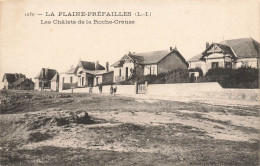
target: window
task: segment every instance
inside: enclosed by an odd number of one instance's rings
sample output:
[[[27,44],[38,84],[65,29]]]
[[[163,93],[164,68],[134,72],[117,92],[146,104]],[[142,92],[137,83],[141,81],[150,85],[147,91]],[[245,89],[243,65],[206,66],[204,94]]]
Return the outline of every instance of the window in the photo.
[[[232,62],[225,62],[225,68],[232,68]]]
[[[155,67],[153,67],[153,74],[155,74]]]
[[[73,77],[70,77],[70,83],[73,83]]]
[[[151,71],[151,65],[150,68],[150,76],[152,74]]]
[[[217,62],[212,62],[212,68],[215,69],[213,68],[218,68],[219,67],[219,63]]]
[[[248,61],[244,61],[243,63],[242,61],[242,66],[246,67],[250,66],[249,65]]]
[[[121,69],[119,69],[119,77],[121,77]]]
[[[64,83],[65,79],[65,77],[62,78],[62,83]]]
[[[128,67],[126,67],[126,78],[128,78]]]

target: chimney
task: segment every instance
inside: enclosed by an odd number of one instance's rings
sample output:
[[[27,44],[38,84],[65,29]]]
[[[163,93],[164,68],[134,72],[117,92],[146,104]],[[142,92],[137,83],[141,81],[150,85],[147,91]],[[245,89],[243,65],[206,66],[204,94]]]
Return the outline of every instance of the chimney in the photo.
[[[206,42],[206,50],[209,46],[209,42]]]
[[[98,70],[99,62],[100,61],[96,61],[95,66],[95,70]]]
[[[106,71],[109,72],[109,62],[106,62]]]
[[[45,73],[45,77],[48,77],[48,68],[44,69],[46,70]]]
[[[173,50],[171,46],[170,49],[171,52]]]

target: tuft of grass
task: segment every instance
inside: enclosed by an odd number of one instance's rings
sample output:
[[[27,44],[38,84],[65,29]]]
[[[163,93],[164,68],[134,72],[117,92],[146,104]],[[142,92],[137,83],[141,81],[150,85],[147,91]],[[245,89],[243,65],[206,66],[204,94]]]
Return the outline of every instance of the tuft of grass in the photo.
[[[36,132],[32,132],[34,133],[30,133],[29,136],[28,140],[31,142],[39,142],[53,138],[54,137],[47,133]]]

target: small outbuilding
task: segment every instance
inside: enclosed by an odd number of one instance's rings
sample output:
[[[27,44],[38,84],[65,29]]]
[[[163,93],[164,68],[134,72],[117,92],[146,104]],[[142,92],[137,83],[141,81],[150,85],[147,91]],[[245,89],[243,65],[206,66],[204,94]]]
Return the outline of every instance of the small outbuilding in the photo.
[[[12,84],[12,86],[14,89],[25,90],[33,90],[34,88],[34,84],[35,84],[31,79],[25,78],[20,78]]]

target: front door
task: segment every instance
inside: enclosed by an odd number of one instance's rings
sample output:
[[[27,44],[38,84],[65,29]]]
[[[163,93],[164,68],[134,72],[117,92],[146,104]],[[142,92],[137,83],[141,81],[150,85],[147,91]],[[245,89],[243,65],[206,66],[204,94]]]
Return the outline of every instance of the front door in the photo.
[[[96,77],[96,85],[100,84],[99,83],[99,77]]]
[[[89,86],[95,86],[93,85],[94,81],[93,77],[88,77],[88,82]]]
[[[191,73],[190,78],[190,82],[193,83],[195,79],[195,74],[193,73]]]
[[[84,85],[84,77],[82,77],[82,88]]]

